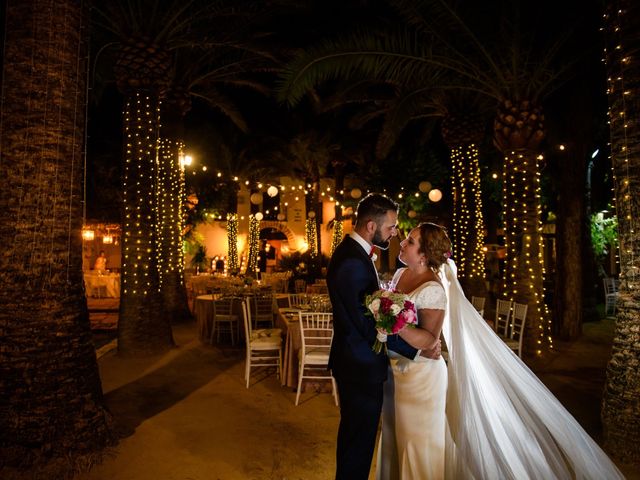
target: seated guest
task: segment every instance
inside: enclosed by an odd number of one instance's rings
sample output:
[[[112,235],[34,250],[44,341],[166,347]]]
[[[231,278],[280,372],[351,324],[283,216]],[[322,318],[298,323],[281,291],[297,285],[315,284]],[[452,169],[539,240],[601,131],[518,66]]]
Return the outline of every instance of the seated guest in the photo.
[[[94,269],[101,272],[106,270],[106,266],[107,260],[104,251],[100,251],[99,255],[96,259],[94,265]]]

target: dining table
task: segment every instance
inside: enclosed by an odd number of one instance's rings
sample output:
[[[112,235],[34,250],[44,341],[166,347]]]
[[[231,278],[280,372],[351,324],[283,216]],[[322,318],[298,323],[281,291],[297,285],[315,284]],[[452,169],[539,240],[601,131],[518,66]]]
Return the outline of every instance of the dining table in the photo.
[[[285,337],[285,342],[282,366],[281,385],[295,389],[297,389],[299,373],[299,354],[302,347],[302,341],[300,328],[299,311],[305,311],[305,308],[279,308],[277,313],[276,326],[286,332]],[[303,380],[301,391],[305,392],[305,387],[309,387],[322,392],[332,392],[332,385],[330,380]]]
[[[94,297],[107,297],[116,298],[120,297],[120,274],[116,273],[106,272],[90,271],[84,273],[83,277],[84,279],[87,296]]]

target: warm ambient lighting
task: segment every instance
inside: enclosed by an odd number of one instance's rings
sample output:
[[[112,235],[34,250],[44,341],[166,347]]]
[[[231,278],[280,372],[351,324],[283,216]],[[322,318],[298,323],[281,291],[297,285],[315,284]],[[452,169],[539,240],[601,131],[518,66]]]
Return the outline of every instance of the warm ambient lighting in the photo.
[[[273,186],[269,186],[267,190],[267,195],[268,193],[269,197],[275,197],[279,192],[278,188],[272,185]]]
[[[82,238],[87,241],[91,241],[94,240],[95,236],[95,234],[93,230],[83,230],[82,233]]]
[[[421,192],[426,193],[430,191],[432,187],[431,183],[427,181],[423,181],[419,183],[418,187]]]
[[[438,189],[433,189],[429,192],[428,196],[429,200],[435,203],[440,201],[442,198],[442,192]]]
[[[112,235],[104,235],[103,238],[103,244],[112,244],[114,240]]]

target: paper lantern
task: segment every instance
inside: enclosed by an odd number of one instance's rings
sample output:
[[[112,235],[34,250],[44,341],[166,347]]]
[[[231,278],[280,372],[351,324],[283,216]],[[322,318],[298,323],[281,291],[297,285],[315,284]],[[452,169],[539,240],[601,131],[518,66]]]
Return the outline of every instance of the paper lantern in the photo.
[[[251,203],[255,205],[258,205],[262,203],[263,201],[263,197],[261,193],[256,192],[252,194],[251,193],[250,199]]]
[[[351,194],[352,198],[357,199],[361,197],[362,195],[362,191],[358,188],[354,188],[351,190]]]
[[[273,186],[269,186],[267,190],[267,195],[268,193],[269,197],[275,197],[278,193],[278,188],[272,185]]]
[[[442,196],[442,192],[438,189],[434,189],[429,192],[428,196],[429,200],[430,200],[435,203],[441,200],[443,195]]]
[[[408,217],[411,218],[415,218],[417,216],[417,212],[413,210],[409,210],[407,213]]]
[[[314,211],[309,211],[308,214],[308,218],[312,219],[315,218],[316,214]]]
[[[280,221],[284,221],[286,217],[286,215],[282,213],[278,213],[277,216],[277,220]]]
[[[257,212],[254,216],[256,220],[261,221],[263,218],[263,214],[261,212]]]
[[[431,183],[427,181],[424,181],[420,182],[418,187],[421,192],[425,193],[430,191],[432,186],[431,187]]]
[[[103,243],[106,244],[113,244],[113,236],[109,234],[103,236]]]
[[[94,240],[95,236],[94,231],[92,230],[87,229],[82,231],[82,235],[83,239],[87,241],[91,241]]]

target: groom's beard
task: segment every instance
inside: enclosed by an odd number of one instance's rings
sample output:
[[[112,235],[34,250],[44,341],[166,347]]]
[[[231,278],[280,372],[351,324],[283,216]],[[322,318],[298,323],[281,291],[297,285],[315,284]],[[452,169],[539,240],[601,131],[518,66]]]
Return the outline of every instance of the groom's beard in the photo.
[[[386,250],[389,248],[391,236],[389,236],[386,240],[384,239],[383,238],[381,233],[379,229],[377,229],[372,240],[372,244],[376,246],[382,250]]]

